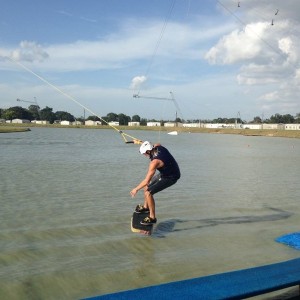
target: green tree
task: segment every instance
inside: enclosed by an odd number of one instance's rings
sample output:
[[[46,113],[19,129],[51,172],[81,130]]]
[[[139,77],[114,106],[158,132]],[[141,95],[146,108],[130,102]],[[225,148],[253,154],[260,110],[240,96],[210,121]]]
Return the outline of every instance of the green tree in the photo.
[[[227,121],[228,120],[224,118],[220,118],[220,117],[211,121],[213,122],[211,123],[226,123]]]
[[[118,115],[114,113],[110,112],[112,113],[108,113],[106,117],[107,117],[107,121],[110,122],[117,122],[118,120]]]
[[[104,117],[101,117],[103,121],[104,119],[104,122],[102,122],[102,125],[109,125],[107,124],[108,122],[108,117],[107,116],[102,116]]]
[[[53,114],[53,109],[47,106],[45,107],[47,108],[43,108],[45,109],[40,110],[40,115],[42,120],[50,121],[48,122],[51,124],[53,124],[54,120],[55,122],[56,117],[54,113]]]
[[[83,123],[83,125],[85,121],[84,117],[78,117],[77,120],[78,121]]]
[[[57,120],[62,120],[60,121],[64,120],[72,122],[76,121],[75,120],[75,119],[73,115],[67,112],[63,111],[57,111],[55,114],[55,116]]]
[[[93,116],[90,116],[86,119],[89,120],[96,121],[100,121],[100,118],[96,116],[92,115]]]
[[[143,118],[141,118],[140,123],[141,126],[146,126],[147,124],[147,119]]]
[[[2,117],[7,120],[11,120],[14,119],[14,115],[15,115],[13,111],[9,109],[4,109],[2,113]]]
[[[33,119],[38,120],[40,120],[40,107],[37,105],[30,105],[28,108],[28,110],[31,114],[33,118]]]
[[[7,109],[2,113],[3,117],[4,118],[8,120],[17,119],[22,119],[33,120],[33,116],[32,115],[28,110],[23,108],[19,106],[14,106],[16,107],[11,107]]]
[[[287,115],[283,115],[283,123],[288,124],[290,124],[295,122],[295,118],[290,114],[285,114]]]
[[[285,124],[290,123],[294,123],[294,118],[293,116],[289,114],[283,115],[277,113],[277,114],[271,116],[270,118],[270,122],[272,123],[281,124],[281,123]]]
[[[140,122],[141,120],[140,116],[139,115],[135,115],[133,116],[132,117],[132,122]]]
[[[131,119],[130,117],[125,115],[126,114],[119,114],[118,117],[119,125],[128,125],[128,121],[129,123]]]
[[[255,117],[254,118],[251,122],[248,123],[261,124],[262,122],[262,121],[261,117],[257,116]]]

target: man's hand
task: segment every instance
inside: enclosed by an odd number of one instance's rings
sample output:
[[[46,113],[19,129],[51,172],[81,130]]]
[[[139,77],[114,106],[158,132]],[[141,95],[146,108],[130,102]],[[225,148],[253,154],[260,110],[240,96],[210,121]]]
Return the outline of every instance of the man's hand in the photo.
[[[137,195],[138,190],[137,189],[133,189],[130,191],[130,195],[131,193],[132,198],[135,197],[136,193]]]

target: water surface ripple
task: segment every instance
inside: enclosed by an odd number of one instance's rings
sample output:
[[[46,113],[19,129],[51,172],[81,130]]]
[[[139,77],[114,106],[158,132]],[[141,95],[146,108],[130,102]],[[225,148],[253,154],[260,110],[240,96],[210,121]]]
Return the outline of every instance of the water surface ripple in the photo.
[[[156,196],[158,223],[151,238],[130,233],[130,218],[135,205],[143,202],[141,192],[133,200],[128,193],[145,175],[148,163],[147,159],[138,153],[138,145],[125,144],[114,130],[33,128],[31,132],[1,134],[0,139],[0,157],[1,161],[0,184],[0,299],[74,299],[117,291],[281,261],[300,256],[298,251],[275,242],[275,238],[283,234],[300,230],[299,198],[300,158],[300,140],[264,137],[248,137],[236,135],[201,134],[182,134],[175,136],[149,131],[130,132],[133,136],[154,142],[159,141],[169,148],[178,161],[182,172],[182,177],[177,184]]]

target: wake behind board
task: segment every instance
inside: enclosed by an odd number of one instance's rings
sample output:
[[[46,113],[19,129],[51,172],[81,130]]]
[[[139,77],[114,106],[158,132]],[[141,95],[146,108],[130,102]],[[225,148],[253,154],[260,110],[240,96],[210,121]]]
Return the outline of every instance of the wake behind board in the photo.
[[[151,235],[153,227],[153,225],[143,225],[139,223],[146,217],[149,216],[149,213],[138,213],[134,212],[132,217],[131,220],[131,231],[136,233],[140,233],[148,235]]]

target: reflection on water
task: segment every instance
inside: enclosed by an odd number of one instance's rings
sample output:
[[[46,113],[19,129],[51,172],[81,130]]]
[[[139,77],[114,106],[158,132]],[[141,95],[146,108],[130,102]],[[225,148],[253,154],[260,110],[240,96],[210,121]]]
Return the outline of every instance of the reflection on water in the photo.
[[[168,147],[177,159],[181,167],[182,177],[176,185],[156,195],[158,223],[151,238],[130,232],[130,218],[135,205],[144,201],[141,193],[133,200],[128,193],[145,175],[148,161],[138,153],[138,145],[125,144],[113,130],[59,129],[33,128],[31,132],[0,135],[1,172],[0,177],[0,299],[74,299],[116,291],[275,262],[300,256],[298,251],[274,242],[275,238],[288,232],[299,231],[299,184],[300,162],[299,157],[300,141],[291,139],[200,134],[183,134],[172,136],[162,133],[139,131],[132,134],[143,140],[159,141]]]
[[[255,223],[260,222],[269,222],[273,221],[282,220],[290,217],[293,213],[280,210],[281,209],[270,208],[271,211],[272,209],[275,213],[266,214],[261,216],[257,215],[234,216],[230,217],[201,219],[197,220],[191,220],[173,219],[164,221],[157,224],[153,233],[153,236],[158,237],[164,237],[168,233],[178,231],[182,231],[196,229],[202,229],[200,228],[229,224]]]

